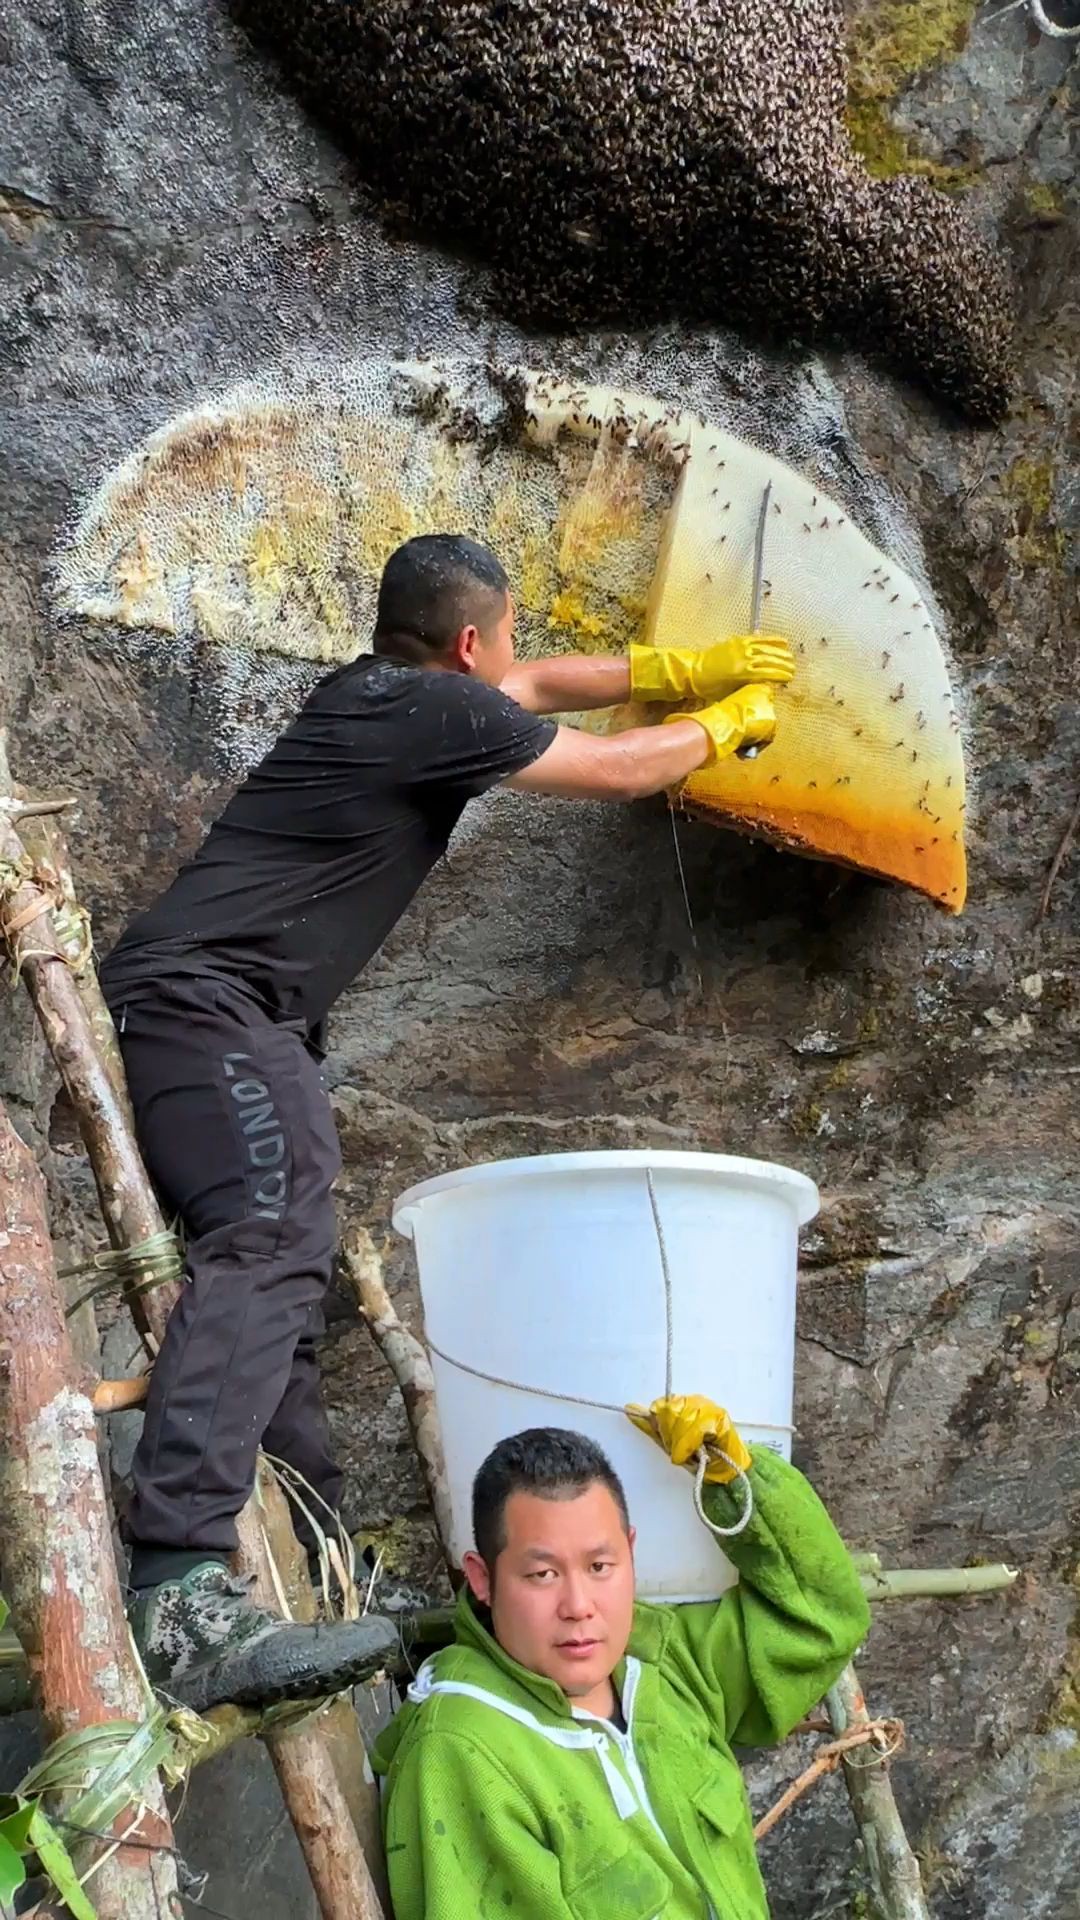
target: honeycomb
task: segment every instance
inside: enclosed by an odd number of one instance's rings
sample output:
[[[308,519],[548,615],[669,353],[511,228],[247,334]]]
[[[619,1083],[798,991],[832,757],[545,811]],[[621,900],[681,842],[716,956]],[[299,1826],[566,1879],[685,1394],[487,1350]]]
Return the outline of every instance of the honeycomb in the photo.
[[[762,625],[789,638],[799,661],[795,681],[778,695],[778,739],[754,761],[730,760],[690,777],[681,798],[695,812],[787,847],[899,880],[957,912],[965,899],[965,783],[961,722],[932,611],[906,568],[872,543],[847,508],[790,465],[701,415],[649,395],[461,360],[371,361],[306,377],[299,393],[251,381],[164,426],[100,483],[56,559],[55,594],[64,613],[175,638],[193,633],[232,654],[268,653],[336,665],[368,644],[380,571],[391,550],[413,533],[454,528],[496,550],[515,585],[521,658],[553,651],[623,652],[632,641],[702,646],[749,623],[755,540],[763,492],[769,484]],[[600,730],[657,717],[625,710],[587,717]]]

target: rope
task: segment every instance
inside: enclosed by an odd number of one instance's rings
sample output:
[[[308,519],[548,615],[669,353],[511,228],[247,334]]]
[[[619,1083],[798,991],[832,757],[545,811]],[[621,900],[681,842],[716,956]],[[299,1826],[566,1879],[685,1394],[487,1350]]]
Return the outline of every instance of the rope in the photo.
[[[1067,39],[1080,37],[1080,25],[1070,26],[1054,22],[1048,16],[1040,0],[1028,0],[1030,12],[1036,24],[1043,33],[1054,38]]]
[[[753,1514],[753,1493],[748,1477],[721,1448],[713,1444],[698,1450],[693,1497],[695,1512],[702,1523],[718,1539],[733,1538],[745,1529]],[[618,1403],[606,1403],[584,1395],[528,1385],[468,1364],[447,1353],[425,1333],[427,1351],[461,1372],[486,1383],[524,1394],[620,1415],[625,1415],[625,1406]],[[704,1511],[702,1493],[710,1458],[720,1457],[731,1467],[736,1481],[741,1483],[744,1504],[738,1520],[729,1528],[722,1527],[712,1521]],[[655,1192],[652,1170],[646,1169],[647,1190],[658,1245],[665,1299],[666,1339],[665,1364],[665,1397],[670,1397],[672,1390],[673,1358],[673,1294],[667,1248]],[[762,1430],[784,1432],[788,1429],[755,1422]]]
[[[44,914],[59,908],[63,898],[55,888],[43,889],[39,898],[31,902],[15,914],[5,916],[0,930],[7,941],[11,942],[17,934],[33,923]]]
[[[589,1397],[552,1389],[527,1385],[513,1379],[494,1374],[466,1363],[448,1354],[425,1334],[425,1344],[429,1352],[461,1372],[487,1383],[502,1387],[534,1397],[540,1397],[587,1408],[621,1414],[626,1411],[623,1405],[601,1402]]]
[[[177,1235],[170,1229],[166,1229],[131,1247],[100,1250],[90,1260],[59,1270],[57,1278],[65,1281],[95,1274],[100,1276],[66,1308],[65,1317],[70,1318],[86,1303],[115,1288],[130,1296],[149,1292],[164,1284],[181,1281],[184,1273],[183,1255]]]
[[[28,958],[63,959],[77,978],[84,972],[93,955],[93,938],[89,913],[65,889],[63,884],[28,862],[22,866],[10,861],[0,862],[0,907],[26,885],[36,887],[38,896],[13,914],[0,911],[0,938],[6,946],[17,984],[23,962]],[[31,953],[20,949],[17,937],[42,917],[51,913],[53,917],[53,934],[60,951],[59,956],[50,948]]]
[[[12,972],[12,986],[18,987],[23,963],[28,957],[48,957],[49,950],[41,950],[40,954],[29,954],[18,944],[18,934],[59,903],[59,897],[53,885],[43,881],[27,858],[18,862],[8,859],[0,861],[0,934]],[[11,901],[27,883],[40,887],[42,895],[14,914],[9,911]]]
[[[170,1759],[174,1746],[171,1710],[159,1705],[141,1722],[118,1720],[82,1728],[53,1742],[42,1759],[22,1780],[17,1791],[23,1796],[65,1793],[77,1796],[65,1808],[66,1819],[93,1828],[108,1829],[127,1807],[140,1801],[149,1781]]]
[[[780,1798],[754,1827],[754,1839],[757,1843],[766,1836],[796,1801],[823,1775],[834,1771],[841,1760],[849,1767],[885,1767],[904,1744],[905,1731],[902,1721],[881,1718],[853,1728],[819,1750],[812,1763],[785,1791]],[[855,1749],[869,1745],[874,1749],[867,1757],[856,1760]]]
[[[673,1358],[673,1307],[671,1279],[665,1239],[657,1202],[652,1171],[650,1167],[646,1172],[647,1188],[660,1257],[665,1298],[666,1336],[665,1369],[665,1397],[670,1397],[672,1392]]]
[[[713,1443],[710,1447],[702,1446],[698,1452],[693,1494],[695,1513],[704,1526],[718,1539],[729,1539],[741,1534],[751,1519],[753,1511],[753,1492],[746,1474],[723,1449]],[[702,1494],[707,1471],[711,1456],[718,1456],[731,1467],[736,1480],[741,1483],[744,1496],[743,1510],[734,1524],[725,1528],[712,1521],[704,1510]]]

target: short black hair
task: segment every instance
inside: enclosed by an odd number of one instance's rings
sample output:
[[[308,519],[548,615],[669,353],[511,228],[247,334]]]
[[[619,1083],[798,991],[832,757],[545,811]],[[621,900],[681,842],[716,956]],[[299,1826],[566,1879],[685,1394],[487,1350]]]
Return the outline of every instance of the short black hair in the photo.
[[[495,554],[463,534],[440,533],[416,536],[397,548],[386,563],[379,586],[373,652],[420,662],[446,652],[465,625],[474,625],[483,631],[503,617],[509,586],[508,576]]]
[[[572,1499],[598,1481],[606,1487],[617,1504],[624,1530],[629,1531],[629,1516],[624,1487],[606,1454],[593,1440],[573,1430],[549,1427],[529,1429],[501,1441],[488,1455],[475,1476],[472,1493],[473,1534],[476,1548],[491,1573],[505,1543],[504,1514],[507,1501],[515,1491],[527,1491],[551,1499]]]

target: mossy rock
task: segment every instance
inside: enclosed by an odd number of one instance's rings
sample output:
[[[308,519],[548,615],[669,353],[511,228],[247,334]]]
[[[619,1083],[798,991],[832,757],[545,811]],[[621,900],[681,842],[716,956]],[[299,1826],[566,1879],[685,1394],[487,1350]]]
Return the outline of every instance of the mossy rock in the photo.
[[[1056,472],[1054,463],[1048,458],[1020,457],[1013,462],[1003,477],[1002,485],[1004,494],[1015,506],[1015,530],[1019,559],[1025,567],[1059,565],[1064,557],[1066,539],[1063,530],[1054,523]]]
[[[858,14],[851,27],[848,40],[850,86],[859,96],[885,100],[895,97],[916,75],[964,50],[977,9],[977,0],[883,0]]]
[[[888,105],[921,73],[949,59],[964,48],[978,6],[971,0],[887,0],[856,15],[848,34],[849,81],[846,120],[851,140],[873,176],[883,178],[915,173],[950,191],[965,188],[977,176],[977,167],[952,167],[922,153],[916,141],[893,122]]]

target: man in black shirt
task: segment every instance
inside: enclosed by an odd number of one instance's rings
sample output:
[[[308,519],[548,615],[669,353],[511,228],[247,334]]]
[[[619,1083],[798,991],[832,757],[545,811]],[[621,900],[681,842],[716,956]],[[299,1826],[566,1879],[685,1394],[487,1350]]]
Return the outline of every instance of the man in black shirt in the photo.
[[[516,665],[509,581],[494,555],[459,535],[412,539],[389,559],[380,587],[374,649],[323,679],[265,759],[249,775],[169,890],[129,926],[105,963],[101,979],[119,1032],[143,1156],[165,1202],[187,1230],[186,1282],[154,1366],[128,1519],[134,1630],[153,1684],[201,1709],[219,1700],[325,1692],[370,1669],[387,1651],[379,1625],[294,1628],[255,1610],[227,1568],[236,1544],[235,1517],[251,1491],[259,1446],[300,1473],[331,1515],[342,1490],[319,1397],[316,1344],[336,1237],[331,1186],[341,1165],[331,1109],[318,1071],[326,1012],[380,946],[440,857],[467,802],[500,782],[528,792],[627,800],[666,790],[717,756],[771,739],[775,721],[768,684],[789,680],[794,669],[786,643],[764,636],[736,637],[704,651],[634,649],[627,658],[563,657]],[[541,715],[693,693],[716,704],[607,739],[560,727]]]

